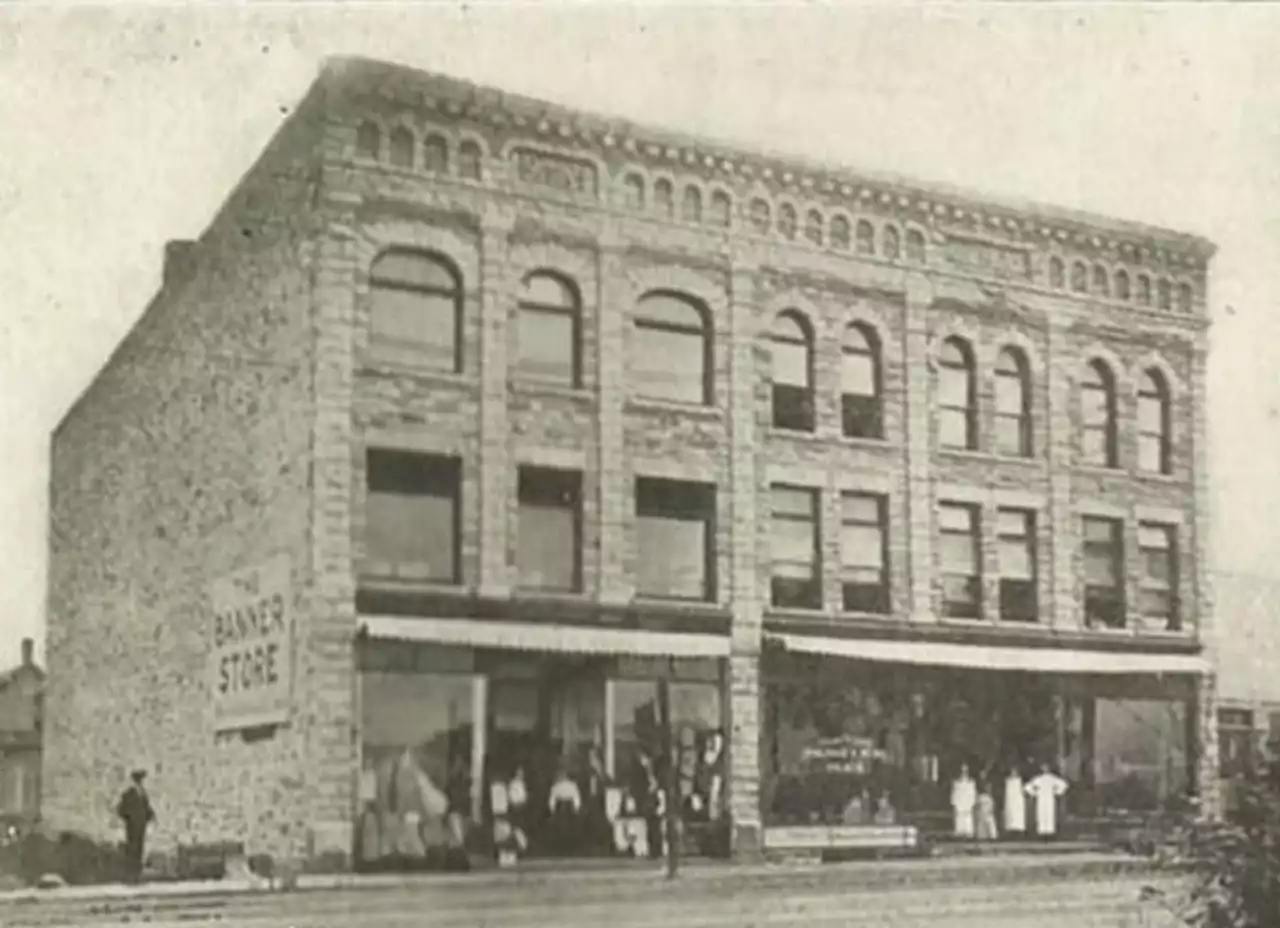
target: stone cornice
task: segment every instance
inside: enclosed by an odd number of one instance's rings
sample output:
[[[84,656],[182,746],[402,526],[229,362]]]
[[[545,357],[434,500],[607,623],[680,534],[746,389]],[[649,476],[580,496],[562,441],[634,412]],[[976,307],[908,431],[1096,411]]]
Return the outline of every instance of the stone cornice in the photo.
[[[1216,245],[1204,238],[1167,229],[1042,204],[1002,200],[944,185],[889,175],[821,165],[796,156],[747,149],[714,140],[697,138],[506,92],[399,65],[358,58],[334,58],[325,65],[320,80],[329,99],[357,103],[378,99],[447,121],[468,121],[521,133],[556,144],[618,155],[656,166],[661,164],[737,181],[750,180],[801,200],[823,197],[848,201],[851,206],[871,206],[935,228],[943,225],[949,235],[968,234],[980,238],[987,233],[1006,244],[1010,238],[1025,241],[1029,247],[1073,247],[1085,252],[1131,254],[1140,262],[1151,256],[1168,265],[1202,268],[1215,255]]]

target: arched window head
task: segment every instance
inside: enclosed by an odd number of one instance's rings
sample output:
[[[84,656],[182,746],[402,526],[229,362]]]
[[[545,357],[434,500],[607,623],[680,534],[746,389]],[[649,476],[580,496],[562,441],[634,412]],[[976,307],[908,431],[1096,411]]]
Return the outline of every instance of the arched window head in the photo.
[[[414,162],[414,154],[415,140],[411,131],[405,127],[399,126],[391,131],[389,141],[389,161],[394,167],[411,168]]]
[[[382,133],[378,124],[371,121],[364,121],[358,126],[356,136],[356,153],[357,157],[373,160],[378,160],[381,156]]]
[[[1171,474],[1172,455],[1171,450],[1171,407],[1168,383],[1163,373],[1159,369],[1153,368],[1144,372],[1139,385],[1137,417],[1138,421],[1138,464],[1142,470],[1150,473]]]
[[[995,445],[998,452],[1005,455],[1020,457],[1031,457],[1033,449],[1030,369],[1025,355],[1019,348],[1007,347],[999,353],[995,369]]]
[[[950,337],[942,344],[938,364],[938,420],[939,442],[942,447],[965,450],[977,450],[977,410],[976,365],[972,350],[967,342],[957,337]]]
[[[926,264],[926,242],[924,234],[919,229],[913,229],[908,231],[906,239],[906,255],[908,262],[918,265]]]
[[[702,219],[702,193],[698,187],[690,185],[685,188],[683,195],[681,212],[683,221],[691,223],[700,223]]]
[[[863,322],[854,322],[845,329],[842,342],[841,388],[842,396],[842,432],[846,437],[877,439],[883,438],[882,381],[880,343],[874,330]]]
[[[756,198],[751,201],[749,219],[752,231],[760,235],[768,234],[771,227],[771,210],[768,201],[762,198]]]
[[[1062,289],[1065,285],[1065,272],[1063,260],[1055,256],[1050,258],[1049,263],[1049,286],[1054,289]]]
[[[465,179],[474,180],[480,180],[482,175],[482,150],[479,144],[473,140],[468,139],[463,141],[459,146],[458,153],[458,161],[459,175]]]
[[[798,219],[795,207],[788,203],[784,203],[778,209],[778,231],[784,239],[793,240],[797,234]]]
[[[1123,269],[1118,269],[1115,275],[1115,295],[1118,300],[1125,301],[1129,301],[1132,297],[1130,276],[1127,270]]]
[[[817,209],[807,211],[805,223],[805,237],[808,242],[815,245],[822,245],[824,237],[824,219],[822,214]]]
[[[856,250],[859,255],[874,255],[876,246],[876,239],[874,225],[869,221],[864,219],[858,221],[856,225]]]
[[[638,395],[652,399],[709,405],[712,399],[711,366],[711,343],[708,314],[701,303],[683,294],[657,290],[643,297],[636,306],[629,355],[631,380]]]
[[[624,202],[627,209],[640,210],[644,208],[645,200],[645,187],[643,178],[639,174],[631,173],[624,178]]]
[[[713,194],[711,200],[711,218],[714,225],[721,228],[730,228],[732,219],[732,201],[730,195],[723,190],[716,190]]]
[[[539,271],[526,276],[520,298],[517,331],[518,348],[516,371],[520,376],[572,387],[581,386],[580,329],[580,302],[577,289],[567,278],[551,272]]]
[[[1194,297],[1194,292],[1192,286],[1187,283],[1181,283],[1178,288],[1178,310],[1180,313],[1189,314],[1193,311]]]
[[[1139,274],[1137,278],[1137,288],[1136,299],[1139,305],[1146,306],[1150,306],[1152,302],[1152,286],[1150,277],[1145,274]]]
[[[452,263],[438,255],[406,249],[392,249],[382,253],[370,267],[370,352],[377,359],[437,370],[462,371],[461,333],[462,311],[462,289],[460,276]]]
[[[1095,265],[1093,269],[1093,284],[1092,288],[1094,292],[1102,296],[1110,296],[1111,290],[1109,274],[1106,268],[1101,265]]]
[[[1072,264],[1071,273],[1071,290],[1076,293],[1086,293],[1088,290],[1088,271],[1087,267],[1083,262],[1077,261]]]
[[[1158,302],[1158,308],[1162,310],[1168,311],[1172,309],[1172,287],[1171,282],[1167,279],[1160,279],[1157,286]]]
[[[437,134],[431,134],[425,139],[423,145],[424,158],[423,165],[428,172],[437,173],[446,173],[449,169],[449,154],[447,142],[444,137]]]
[[[815,425],[813,387],[813,333],[808,320],[797,310],[785,310],[775,318],[770,334],[771,350],[772,421],[775,427],[801,431],[812,431]]]
[[[830,221],[829,238],[831,246],[839,250],[848,250],[851,245],[851,230],[849,220],[843,216],[837,215]]]
[[[1086,365],[1080,388],[1082,439],[1081,455],[1084,463],[1096,466],[1112,468],[1118,466],[1117,415],[1116,385],[1114,373],[1104,361],[1097,359]]]
[[[900,256],[900,249],[901,243],[899,230],[894,226],[890,225],[884,229],[883,238],[883,256],[890,261],[897,261]]]

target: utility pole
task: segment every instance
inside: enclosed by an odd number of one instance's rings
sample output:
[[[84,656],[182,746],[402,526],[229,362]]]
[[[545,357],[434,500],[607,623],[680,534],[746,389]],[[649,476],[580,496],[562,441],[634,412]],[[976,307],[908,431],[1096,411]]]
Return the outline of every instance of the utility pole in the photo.
[[[674,879],[678,873],[679,861],[679,850],[678,791],[675,754],[676,746],[671,716],[669,672],[664,671],[658,682],[658,697],[660,724],[665,751],[665,766],[663,787],[666,798],[664,815],[667,870],[667,879]]]

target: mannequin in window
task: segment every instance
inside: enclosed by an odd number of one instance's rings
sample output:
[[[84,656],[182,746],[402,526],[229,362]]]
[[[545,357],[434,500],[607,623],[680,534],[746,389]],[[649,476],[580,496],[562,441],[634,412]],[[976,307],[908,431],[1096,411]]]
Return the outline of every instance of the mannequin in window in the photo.
[[[1021,772],[1016,764],[1010,768],[1005,779],[1004,792],[1003,824],[1006,836],[1022,836],[1026,830],[1026,798]]]
[[[712,730],[706,737],[699,761],[694,810],[699,817],[711,821],[718,821],[721,814],[724,774],[724,735],[718,730]]]
[[[1068,789],[1067,781],[1054,772],[1050,764],[1046,763],[1041,765],[1041,772],[1024,786],[1025,792],[1035,800],[1036,835],[1043,840],[1050,840],[1057,834],[1057,801]]]
[[[970,774],[968,764],[962,764],[958,775],[951,785],[951,803],[953,811],[953,832],[956,837],[973,838],[975,831],[975,823],[974,814],[977,796],[976,784]]]
[[[549,827],[549,846],[552,852],[560,856],[569,856],[576,852],[579,833],[579,816],[582,810],[582,798],[579,786],[569,774],[566,764],[562,761],[548,795]]]
[[[995,812],[995,804],[990,783],[985,773],[978,784],[977,797],[975,807],[975,829],[977,839],[981,841],[992,841],[998,837]]]

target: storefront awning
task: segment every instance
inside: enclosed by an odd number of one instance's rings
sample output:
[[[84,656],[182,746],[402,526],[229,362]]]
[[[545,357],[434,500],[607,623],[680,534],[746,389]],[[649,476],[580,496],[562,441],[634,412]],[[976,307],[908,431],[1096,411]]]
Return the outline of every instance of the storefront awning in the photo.
[[[1084,674],[1198,674],[1209,670],[1207,661],[1198,655],[1049,648],[1023,648],[933,642],[851,639],[785,634],[769,636],[782,643],[790,651],[848,657],[856,659],[922,665],[1049,673]]]
[[[432,643],[482,648],[525,650],[583,654],[617,654],[684,657],[723,657],[729,654],[729,640],[726,636],[548,624],[398,616],[360,616],[360,628],[371,637],[379,639]]]

